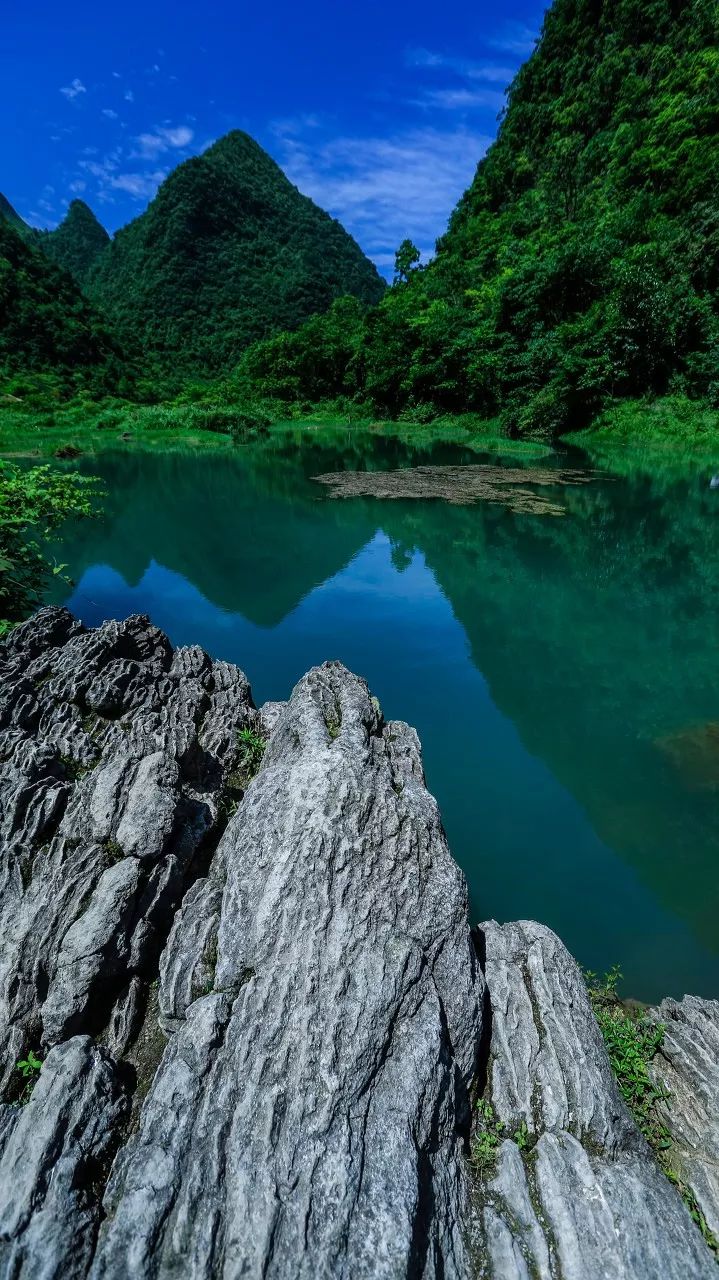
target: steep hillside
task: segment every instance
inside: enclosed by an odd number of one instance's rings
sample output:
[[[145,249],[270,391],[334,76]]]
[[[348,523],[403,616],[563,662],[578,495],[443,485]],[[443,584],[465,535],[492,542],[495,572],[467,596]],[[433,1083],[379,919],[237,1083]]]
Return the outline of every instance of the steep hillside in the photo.
[[[0,222],[6,222],[22,233],[30,230],[27,225],[4,195],[0,194]]]
[[[412,269],[411,260],[355,339],[350,357],[341,370],[330,369],[323,390],[328,397],[352,390],[382,412],[395,413],[423,405],[501,416],[507,430],[559,432],[583,425],[611,399],[680,392],[719,403],[719,206],[719,8],[714,0],[556,0],[546,16],[539,44],[512,84],[497,140],[483,159],[427,270]],[[262,369],[262,391],[302,382],[306,343],[253,351],[250,371]]]
[[[49,258],[69,273],[82,286],[93,263],[110,242],[110,237],[88,206],[82,200],[73,200],[63,221],[54,231],[41,233],[38,243]]]
[[[22,393],[21,382],[24,375],[43,373],[61,396],[85,388],[97,393],[129,389],[128,371],[118,344],[108,333],[101,319],[82,295],[70,276],[47,260],[43,253],[25,240],[6,219],[0,219],[0,384],[12,378],[14,386]]]
[[[337,296],[351,294],[368,304],[378,302],[384,286],[376,270],[341,226],[295,189],[272,159],[246,133],[232,132],[200,156],[182,164],[167,179],[145,213],[120,232],[98,260],[88,280],[88,294],[117,325],[121,336],[141,337],[144,349],[155,354],[159,366],[178,374],[206,374],[229,368],[249,342],[296,326],[312,314],[326,310]]]
[[[556,0],[545,19],[540,43],[513,83],[499,134],[452,218],[434,264],[391,294],[373,321],[369,338],[367,388],[375,400],[395,409],[414,399],[502,414],[509,428],[539,427],[556,430],[582,424],[608,397],[663,392],[677,385],[693,394],[719,394],[716,366],[719,277],[719,27],[715,0]]]

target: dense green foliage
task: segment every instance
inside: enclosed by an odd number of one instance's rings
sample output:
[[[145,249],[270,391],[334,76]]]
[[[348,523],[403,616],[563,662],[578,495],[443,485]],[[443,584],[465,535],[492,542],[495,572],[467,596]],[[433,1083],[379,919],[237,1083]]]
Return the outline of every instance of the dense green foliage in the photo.
[[[0,221],[5,221],[22,233],[30,230],[24,221],[6,198],[0,192]]]
[[[39,375],[49,396],[61,397],[84,391],[99,395],[111,391],[128,392],[132,385],[122,352],[98,315],[82,295],[70,276],[47,260],[43,254],[14,230],[9,221],[0,219],[0,394],[13,394],[23,398],[29,389],[37,388]]]
[[[415,334],[420,317],[424,362],[414,350],[409,379],[421,389],[427,362],[439,358],[437,384],[441,398],[458,396],[475,406],[502,407],[510,427],[545,426],[558,430],[583,423],[607,397],[665,392],[674,382],[696,393],[716,395],[717,293],[719,286],[719,224],[714,197],[719,176],[719,34],[715,0],[557,0],[546,17],[540,45],[515,79],[500,135],[454,215],[411,324]],[[378,372],[373,390],[380,395],[387,383]]]
[[[59,471],[43,466],[24,471],[5,462],[0,462],[0,636],[15,623],[23,619],[37,606],[42,589],[51,575],[62,572],[63,566],[54,565],[47,557],[43,542],[66,518],[92,515],[98,490],[97,482],[91,478]]]
[[[189,374],[204,376],[229,371],[248,343],[286,329],[292,329],[312,315],[326,310],[337,296],[350,293],[366,304],[378,302],[384,287],[377,271],[344,229],[291,184],[274,161],[246,133],[232,132],[200,156],[182,163],[166,180],[145,213],[120,232],[98,260],[87,283],[89,297],[115,322],[122,337],[138,344],[155,359],[159,370],[177,383]]]
[[[512,84],[499,134],[459,205],[428,269],[416,269],[408,241],[398,256],[396,283],[370,317],[349,363],[324,390],[329,397],[348,385],[378,410],[395,414],[417,405],[501,415],[508,430],[543,429],[556,432],[582,426],[609,400],[680,391],[718,403],[719,214],[715,197],[719,175],[719,31],[716,0],[556,0],[546,17],[539,45]],[[302,372],[283,368],[285,382]]]
[[[508,434],[558,434],[581,428],[618,403],[669,397],[662,412],[601,419],[627,438],[640,431],[683,441],[692,431],[687,406],[701,398],[708,413],[719,406],[719,222],[715,196],[719,179],[719,7],[715,0],[553,0],[534,53],[514,79],[498,135],[451,219],[433,262],[424,269],[410,239],[398,247],[394,286],[387,291],[374,268],[339,224],[296,190],[269,156],[246,133],[234,132],[171,173],[146,211],[110,242],[87,206],[76,200],[57,232],[34,233],[0,197],[0,302],[6,305],[0,335],[0,372],[60,376],[63,396],[79,388],[159,399],[176,393],[220,407],[257,401],[297,412],[320,403],[423,423],[440,414],[467,412],[499,422]],[[42,248],[75,276],[135,361],[144,360],[145,383],[122,381],[123,360],[98,319],[61,277],[43,274],[36,255],[19,261],[21,243]]]
[[[86,204],[80,200],[73,200],[62,223],[53,231],[41,233],[38,240],[39,245],[49,258],[69,273],[82,286],[85,282],[91,266],[110,242],[110,237]]]
[[[343,297],[334,302],[326,314],[313,317],[294,332],[284,332],[264,341],[251,345],[243,355],[230,385],[246,395],[254,394],[264,399],[275,400],[288,404],[321,401],[327,388],[331,388],[335,396],[352,396],[357,388],[351,362],[361,343],[364,330],[365,308],[353,297]]]

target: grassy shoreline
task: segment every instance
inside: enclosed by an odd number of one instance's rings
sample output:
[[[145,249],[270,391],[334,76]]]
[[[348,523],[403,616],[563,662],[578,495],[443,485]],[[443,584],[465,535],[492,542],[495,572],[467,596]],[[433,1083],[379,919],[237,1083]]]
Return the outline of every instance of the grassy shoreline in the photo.
[[[71,459],[111,450],[230,450],[265,439],[299,444],[303,437],[316,433],[329,437],[357,433],[395,438],[421,449],[437,443],[457,444],[478,453],[538,459],[554,451],[546,442],[531,440],[512,440],[503,435],[496,421],[479,420],[474,414],[439,418],[429,423],[379,420],[368,417],[351,416],[325,407],[296,417],[278,418],[268,426],[242,425],[246,415],[244,405],[237,408],[237,420],[232,405],[216,411],[197,406],[176,405],[101,407],[75,405],[50,412],[0,408],[0,455],[6,458]]]
[[[606,409],[589,429],[565,434],[558,442],[539,438],[508,439],[497,420],[466,414],[422,420],[426,415],[390,421],[338,405],[325,405],[293,411],[293,406],[263,406],[166,403],[151,405],[112,402],[40,408],[0,404],[0,456],[38,458],[90,456],[109,450],[226,450],[265,438],[297,444],[310,433],[342,435],[355,432],[395,438],[421,449],[437,443],[456,444],[478,453],[539,459],[559,449],[580,448],[596,465],[624,455],[628,462],[641,459],[680,462],[688,458],[719,462],[719,411],[675,395],[651,402],[625,401]]]

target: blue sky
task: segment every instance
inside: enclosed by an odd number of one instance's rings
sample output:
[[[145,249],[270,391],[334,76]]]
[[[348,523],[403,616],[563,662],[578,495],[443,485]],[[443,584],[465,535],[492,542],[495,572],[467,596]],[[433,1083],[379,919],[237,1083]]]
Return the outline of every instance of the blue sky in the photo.
[[[247,130],[273,155],[296,185],[341,220],[385,272],[400,240],[408,234],[427,255],[444,228],[450,212],[495,133],[507,83],[532,48],[544,7],[526,0],[505,0],[504,4],[393,0],[332,4],[325,0],[253,3],[128,0],[110,7],[78,0],[62,5],[43,0],[23,7],[9,0],[0,31],[0,114],[3,136],[0,188],[22,216],[37,226],[56,226],[73,196],[84,198],[111,232],[144,210],[161,180],[175,165],[235,127]]]

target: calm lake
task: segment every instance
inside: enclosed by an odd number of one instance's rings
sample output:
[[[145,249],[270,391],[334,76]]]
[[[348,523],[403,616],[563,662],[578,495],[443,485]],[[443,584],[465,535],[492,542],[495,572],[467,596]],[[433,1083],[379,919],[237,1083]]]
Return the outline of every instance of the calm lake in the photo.
[[[497,462],[448,444],[414,450],[397,441],[348,430],[326,438],[309,434],[215,453],[107,453],[72,464],[102,477],[108,491],[103,519],[67,530],[58,553],[77,585],[56,595],[88,624],[145,611],[177,644],[196,643],[245,669],[257,701],[285,698],[308,666],[336,657],[367,678],[386,715],[416,724],[422,740],[428,784],[439,800],[452,851],[467,875],[474,919],[535,917],[555,928],[583,965],[601,972],[618,962],[625,973],[624,993],[646,1000],[688,993],[719,995],[719,672],[716,617],[719,598],[719,498],[706,468],[606,470],[583,483],[538,485],[532,470],[587,466],[580,454],[530,462],[529,483],[500,486],[500,497],[457,505],[430,498],[336,497],[312,478],[320,473]],[[531,513],[532,494],[564,510],[563,516]]]

